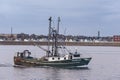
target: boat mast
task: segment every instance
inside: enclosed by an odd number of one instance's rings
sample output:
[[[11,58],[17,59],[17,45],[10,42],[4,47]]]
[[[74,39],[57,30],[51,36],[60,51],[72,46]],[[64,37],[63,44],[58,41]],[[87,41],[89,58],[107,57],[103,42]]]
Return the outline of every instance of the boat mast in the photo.
[[[58,17],[58,21],[57,30],[57,34],[59,34],[59,29],[60,17]]]
[[[52,17],[51,17],[47,20],[49,20],[49,27],[48,40],[48,51],[47,56],[51,55],[50,54],[50,43],[51,31],[51,27]]]
[[[54,39],[54,56],[59,56],[58,51],[58,39],[59,31],[59,27],[60,17],[58,17],[58,22],[57,29],[53,31]]]
[[[47,56],[54,56],[59,56],[58,51],[58,39],[59,31],[59,27],[60,17],[58,17],[58,20],[57,29],[51,27],[52,17],[50,17],[49,20],[49,28],[48,41],[48,51]],[[51,37],[53,42],[52,45],[52,52],[51,52],[50,51],[50,41]],[[49,54],[51,53],[51,54],[51,55]]]

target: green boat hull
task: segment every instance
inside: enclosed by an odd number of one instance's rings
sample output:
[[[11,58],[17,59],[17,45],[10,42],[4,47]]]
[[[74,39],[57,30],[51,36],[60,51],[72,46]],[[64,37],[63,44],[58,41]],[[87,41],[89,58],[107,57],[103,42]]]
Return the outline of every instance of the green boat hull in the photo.
[[[89,61],[90,63],[91,58],[86,58],[74,59],[68,60],[54,61],[43,61],[35,59],[20,59],[18,60],[20,61],[16,61],[16,58],[18,59],[17,57],[15,58],[14,59],[14,63],[15,65],[24,66],[44,66],[57,67],[70,67],[74,66],[72,67],[77,66],[81,66],[88,65]]]

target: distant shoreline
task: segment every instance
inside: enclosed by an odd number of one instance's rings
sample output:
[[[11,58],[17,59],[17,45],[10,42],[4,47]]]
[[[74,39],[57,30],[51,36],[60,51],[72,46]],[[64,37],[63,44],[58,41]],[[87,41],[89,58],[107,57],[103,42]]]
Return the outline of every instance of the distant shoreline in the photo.
[[[120,46],[120,42],[60,42],[57,44],[61,44],[67,46]],[[48,45],[48,42],[43,42],[29,41],[28,42],[22,41],[0,41],[0,45],[35,45],[35,44],[39,45],[44,46]],[[52,42],[50,42],[50,45],[52,45]]]

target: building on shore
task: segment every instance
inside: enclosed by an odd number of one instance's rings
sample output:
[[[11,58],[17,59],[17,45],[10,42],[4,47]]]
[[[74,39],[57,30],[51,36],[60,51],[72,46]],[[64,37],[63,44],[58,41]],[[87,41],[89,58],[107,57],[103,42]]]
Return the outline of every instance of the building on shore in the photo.
[[[114,35],[113,37],[113,41],[116,42],[120,42],[120,35]]]
[[[0,40],[15,40],[17,38],[17,34],[0,34]]]
[[[99,35],[99,37],[97,36],[80,36],[66,35],[61,35],[63,34],[59,35],[58,39],[59,39],[60,42],[109,42],[116,41],[120,41],[119,37],[120,39],[120,36],[114,36],[110,37],[112,36],[102,37]],[[11,41],[9,40],[16,41],[26,41],[24,42],[29,41],[37,41],[44,42],[48,41],[48,36],[44,35],[37,35],[33,34],[29,35],[30,34],[19,33],[21,34],[0,34],[0,41]]]

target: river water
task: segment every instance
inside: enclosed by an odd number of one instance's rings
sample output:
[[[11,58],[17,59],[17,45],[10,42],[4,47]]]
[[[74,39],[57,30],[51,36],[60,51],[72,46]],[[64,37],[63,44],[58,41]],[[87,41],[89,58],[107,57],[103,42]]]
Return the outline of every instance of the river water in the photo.
[[[38,57],[44,55],[45,52],[39,49],[38,47],[34,46],[7,46],[1,45],[0,48],[0,80],[120,80],[120,47],[96,47],[84,46],[80,46],[74,47],[76,46],[68,47],[71,51],[75,51],[75,49],[76,49],[82,53],[83,55],[87,55],[92,57],[92,59],[88,66],[86,68],[82,68],[66,69],[60,68],[42,67],[13,67],[13,57],[16,51],[22,51],[26,49],[31,51],[33,54],[34,52],[33,56]],[[45,47],[46,49],[46,46],[42,46]]]

